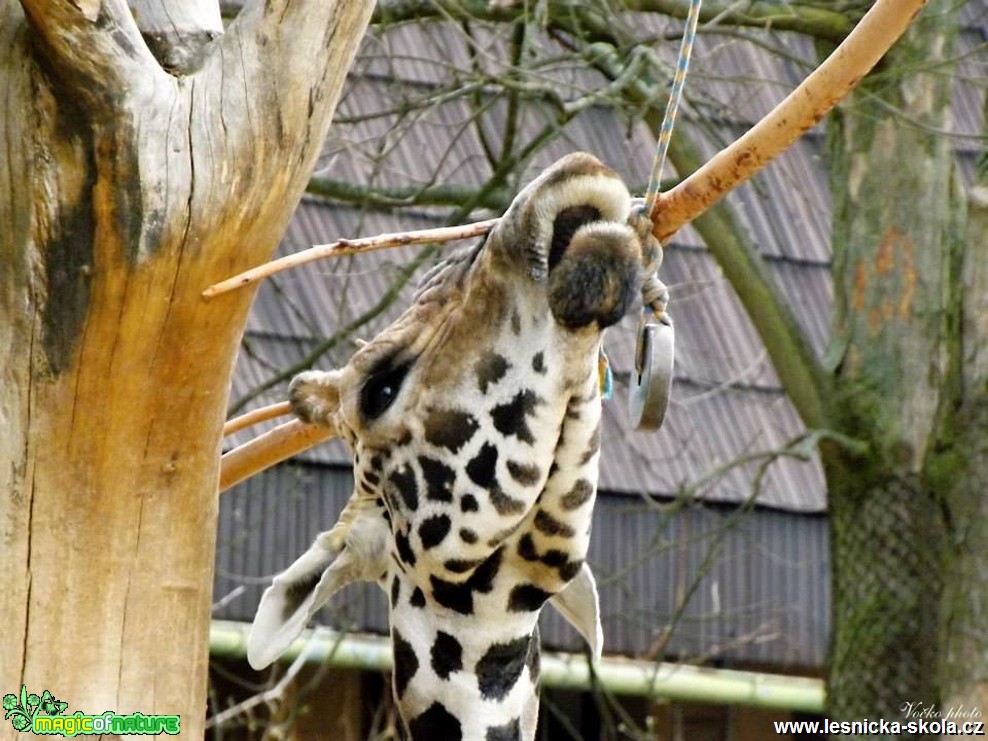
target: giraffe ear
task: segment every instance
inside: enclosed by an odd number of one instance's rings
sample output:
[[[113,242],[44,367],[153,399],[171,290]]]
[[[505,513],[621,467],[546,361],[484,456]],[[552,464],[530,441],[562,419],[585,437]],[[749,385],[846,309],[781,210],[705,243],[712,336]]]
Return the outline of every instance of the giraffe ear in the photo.
[[[594,577],[589,566],[585,562],[575,577],[563,590],[552,597],[551,602],[556,609],[587,641],[594,659],[598,660],[602,657],[603,641],[603,633],[600,618],[599,598]]]
[[[346,543],[340,550],[338,529],[321,533],[310,548],[284,572],[277,576],[262,596],[248,639],[247,652],[248,662],[253,669],[263,669],[280,657],[300,634],[313,616],[337,591],[356,581],[378,581],[387,567],[387,524],[380,518],[361,518],[347,526]]]

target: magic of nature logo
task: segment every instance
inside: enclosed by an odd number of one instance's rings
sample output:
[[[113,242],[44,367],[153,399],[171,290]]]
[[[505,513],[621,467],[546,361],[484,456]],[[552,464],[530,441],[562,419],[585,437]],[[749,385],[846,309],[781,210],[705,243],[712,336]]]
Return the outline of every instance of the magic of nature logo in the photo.
[[[31,732],[41,735],[56,735],[67,736],[105,734],[178,735],[180,727],[180,715],[147,715],[140,713],[121,715],[109,710],[97,715],[84,714],[80,710],[66,715],[68,703],[58,700],[46,689],[41,695],[27,692],[26,685],[22,685],[19,695],[9,694],[3,695],[2,706],[5,712],[4,719],[10,721],[14,729],[21,732]]]

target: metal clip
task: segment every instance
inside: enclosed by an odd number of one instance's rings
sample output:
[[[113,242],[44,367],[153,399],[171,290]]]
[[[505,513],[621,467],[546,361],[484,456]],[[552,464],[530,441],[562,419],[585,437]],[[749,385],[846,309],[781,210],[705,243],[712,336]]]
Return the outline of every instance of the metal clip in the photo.
[[[670,317],[666,313],[657,321],[653,319],[651,312],[646,310],[639,325],[636,352],[636,376],[629,395],[629,415],[632,428],[636,430],[658,430],[662,425],[669,403],[673,374],[675,334]]]

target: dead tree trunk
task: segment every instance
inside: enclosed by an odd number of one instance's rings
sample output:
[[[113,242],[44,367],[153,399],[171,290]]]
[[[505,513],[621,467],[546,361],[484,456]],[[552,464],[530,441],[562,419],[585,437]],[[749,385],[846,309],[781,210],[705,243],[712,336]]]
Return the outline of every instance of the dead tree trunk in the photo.
[[[152,53],[123,0],[1,0],[0,10],[0,255],[0,559],[6,579],[0,606],[0,690],[48,691],[84,712],[181,713],[183,735],[202,736],[215,524],[218,445],[232,367],[251,294],[244,291],[206,303],[199,295],[205,285],[269,257],[296,205],[327,130],[345,75],[373,8],[367,0],[251,2],[221,38],[193,32],[197,52],[162,66],[168,36]]]

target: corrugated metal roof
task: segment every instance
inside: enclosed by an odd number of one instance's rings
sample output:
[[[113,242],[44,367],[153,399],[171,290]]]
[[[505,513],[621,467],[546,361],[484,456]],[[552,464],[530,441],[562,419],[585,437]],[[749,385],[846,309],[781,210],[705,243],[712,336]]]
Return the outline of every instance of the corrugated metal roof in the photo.
[[[968,2],[961,10],[973,20],[980,21],[980,26],[971,25],[959,35],[955,52],[959,59],[955,76],[955,88],[952,132],[962,136],[955,140],[955,146],[968,152],[983,152],[985,148],[984,136],[985,132],[984,119],[986,89],[985,82],[988,77],[988,54],[985,49],[988,44],[988,2]]]
[[[779,668],[822,666],[829,626],[829,554],[826,518],[761,509],[739,514],[735,508],[657,505],[637,497],[611,496],[597,500],[589,558],[599,582],[606,652],[642,656],[717,659],[730,663],[755,662]],[[259,598],[270,579],[306,550],[319,531],[331,527],[353,486],[350,470],[293,463],[250,480],[222,495],[214,593],[214,618],[252,622]],[[383,593],[374,585],[354,585],[339,593],[315,621],[340,628],[387,633],[387,606]],[[543,612],[543,643],[552,648],[582,652],[581,638],[551,609]]]
[[[796,34],[759,34],[760,44],[753,43],[742,34],[716,32],[713,28],[699,34],[690,67],[689,93],[707,115],[714,113],[723,120],[749,125],[761,119],[817,66],[817,58],[812,39]],[[678,49],[675,44],[666,44],[661,51],[672,66]],[[644,14],[647,22],[655,23],[648,18],[654,14]]]

